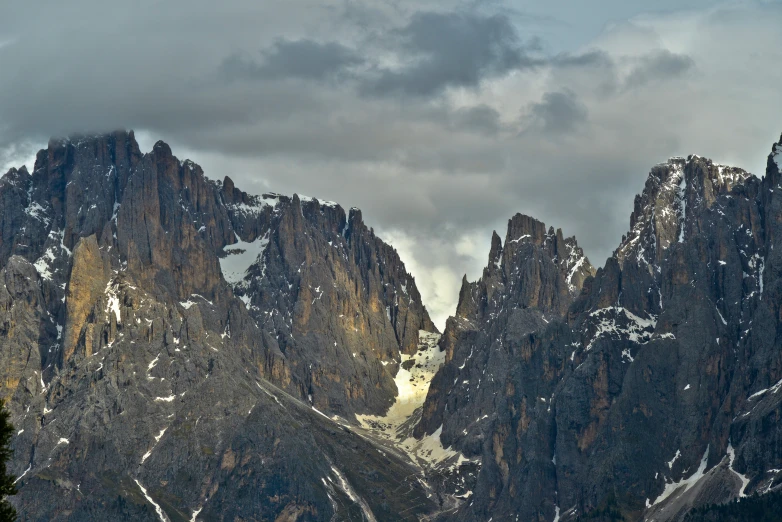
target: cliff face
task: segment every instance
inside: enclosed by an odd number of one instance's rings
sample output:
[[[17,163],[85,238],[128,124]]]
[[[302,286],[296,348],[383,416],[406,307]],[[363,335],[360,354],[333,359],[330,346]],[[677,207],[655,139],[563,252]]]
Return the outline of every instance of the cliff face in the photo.
[[[402,352],[409,355],[418,351],[419,331],[437,332],[424,307],[412,276],[408,274],[394,249],[382,242],[363,223],[359,209],[351,209],[348,216],[337,204],[295,196],[291,199],[278,197],[271,212],[268,227],[225,247],[227,254],[221,261],[226,272],[236,274],[231,279],[236,293],[245,303],[259,327],[275,339],[286,360],[284,383],[291,392],[306,398],[319,409],[350,417],[355,412],[382,413],[390,407],[396,394],[393,377],[398,370]],[[269,209],[268,203],[251,206],[241,216]],[[227,179],[223,187],[232,185]]]
[[[482,281],[464,284],[456,317],[450,319],[442,340],[449,360],[434,379],[416,432],[429,433],[442,423],[443,441],[481,458],[482,467],[470,501],[451,516],[455,520],[484,520],[511,515],[526,520],[573,520],[596,509],[615,504],[628,520],[678,520],[693,506],[779,488],[782,454],[775,449],[782,434],[782,395],[776,393],[782,378],[779,251],[781,145],[775,144],[762,181],[736,168],[720,166],[697,156],[673,159],[652,169],[642,194],[636,200],[629,233],[603,268],[583,280],[583,289],[565,311],[553,314],[549,300],[527,298],[541,295],[539,277],[519,280],[523,291],[507,283],[487,291],[489,307],[473,297],[498,272],[525,273],[529,264],[547,266],[539,248],[526,250],[516,261],[494,264],[501,247],[496,237]]]
[[[159,141],[150,153],[141,154],[132,133],[119,132],[109,135],[53,141],[38,155],[34,171],[12,170],[0,180],[0,366],[5,371],[0,394],[8,401],[17,430],[11,468],[19,477],[16,504],[28,519],[191,520],[191,516],[299,520],[382,518],[415,504],[414,512],[428,512],[433,506],[416,479],[421,472],[407,459],[381,453],[373,443],[342,427],[330,417],[337,413],[350,421],[355,413],[383,413],[394,401],[401,354],[418,351],[419,330],[435,331],[414,284],[394,250],[368,231],[357,210],[348,217],[338,205],[275,195],[251,196],[237,189],[228,178],[222,183],[209,181],[195,163],[176,159],[167,145]]]
[[[502,493],[496,482],[489,484],[486,479],[487,470],[499,473],[502,482],[521,482],[524,476],[517,474],[511,479],[511,467],[525,452],[506,441],[510,434],[526,431],[537,403],[525,397],[533,392],[547,401],[562,370],[553,359],[534,360],[534,333],[562,319],[584,283],[594,273],[594,269],[573,237],[565,239],[561,233],[528,216],[518,214],[509,221],[504,243],[494,232],[487,266],[480,280],[474,283],[463,281],[456,316],[448,319],[440,345],[445,352],[445,363],[431,383],[421,419],[414,431],[418,437],[438,432],[444,446],[456,447],[467,456],[481,460],[481,471],[467,506],[478,506]],[[510,404],[516,394],[524,401],[519,404]],[[501,423],[508,423],[506,427],[493,429]],[[514,494],[522,494],[516,485]]]

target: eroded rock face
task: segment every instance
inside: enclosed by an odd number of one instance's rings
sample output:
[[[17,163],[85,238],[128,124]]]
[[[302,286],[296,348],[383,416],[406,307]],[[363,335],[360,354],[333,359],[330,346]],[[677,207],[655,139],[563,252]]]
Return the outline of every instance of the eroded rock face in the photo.
[[[140,152],[131,131],[54,141],[38,154],[34,171],[11,170],[0,182],[0,366],[4,371],[0,395],[8,400],[18,431],[12,470],[20,477],[15,501],[26,519],[190,520],[195,512],[206,518],[289,520],[386,519],[412,506],[416,514],[435,509],[418,480],[421,471],[407,459],[384,452],[329,418],[337,413],[350,421],[355,413],[383,413],[397,394],[393,379],[402,353],[417,350],[419,330],[435,331],[413,281],[396,254],[362,223],[360,212],[308,199],[275,195],[251,196],[236,188],[228,177],[222,183],[208,180],[194,162],[178,160],[163,141],[146,154]]]
[[[86,356],[92,355],[92,333],[84,330],[89,315],[97,302],[104,294],[108,273],[95,236],[80,239],[74,249],[73,264],[69,283],[66,295],[66,319],[63,340],[63,357],[65,361],[70,360],[81,337],[84,336],[83,342]]]
[[[45,356],[39,348],[39,339],[55,335],[57,331],[51,323],[42,304],[44,300],[39,284],[40,280],[34,266],[21,256],[11,256],[6,264],[0,272],[0,335],[2,339],[3,356],[0,360],[3,378],[2,385],[7,394],[16,393],[22,396],[27,392],[37,390],[42,382],[41,373]]]
[[[561,313],[520,306],[484,316],[473,285],[464,282],[456,317],[450,319],[442,340],[450,360],[434,379],[417,432],[426,434],[442,423],[444,444],[453,444],[470,454],[481,454],[482,469],[470,501],[446,519],[473,520],[518,516],[520,520],[571,520],[603,506],[615,505],[628,520],[680,520],[691,506],[780,488],[782,454],[774,449],[782,432],[778,421],[782,402],[782,354],[779,333],[780,307],[779,246],[780,145],[775,143],[762,181],[739,169],[721,166],[696,156],[673,159],[652,169],[643,193],[637,197],[629,234],[603,268],[584,280],[580,294]],[[521,279],[523,290],[497,285],[488,302],[504,303],[513,296],[539,296],[539,278]],[[501,249],[494,240],[489,264],[479,285],[513,264],[492,265]],[[542,259],[540,250],[529,249],[520,260],[522,264]],[[526,227],[531,240],[541,235],[535,227]],[[521,304],[536,302],[522,297]]]
[[[253,242],[243,243],[247,249],[262,248],[259,259],[248,267],[244,276],[235,283],[235,288],[260,326],[276,339],[286,359],[291,382],[287,389],[309,400],[317,408],[350,417],[354,412],[382,413],[391,406],[396,390],[393,380],[402,354],[417,351],[419,330],[437,332],[426,311],[412,277],[406,271],[395,250],[382,242],[362,221],[360,211],[352,208],[348,216],[336,204],[295,196],[290,200],[276,203],[269,228]],[[227,266],[233,256],[229,255],[224,261]]]
[[[539,342],[533,334],[561,320],[586,279],[595,271],[573,237],[564,239],[561,230],[546,229],[543,223],[519,214],[509,220],[504,246],[497,233],[493,235],[489,261],[481,279],[475,283],[463,282],[456,316],[449,319],[441,341],[441,348],[446,351],[446,363],[432,381],[420,421],[414,433],[420,437],[440,431],[443,445],[457,448],[469,457],[482,456],[481,478],[491,471],[496,482],[479,481],[469,502],[474,505],[497,499],[504,486],[518,495],[530,494],[521,474],[511,471],[526,456],[533,457],[535,453],[530,446],[523,450],[516,442],[535,424],[535,412],[542,406],[548,408],[553,389],[564,370],[564,363],[551,356],[541,360]],[[534,441],[537,447],[549,445],[549,440]],[[511,416],[513,423],[499,425]]]

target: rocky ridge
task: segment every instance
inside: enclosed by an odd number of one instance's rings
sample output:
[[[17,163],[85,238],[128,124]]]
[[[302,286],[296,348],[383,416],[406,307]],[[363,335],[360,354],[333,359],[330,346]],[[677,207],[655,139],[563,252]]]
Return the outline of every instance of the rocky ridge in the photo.
[[[33,172],[15,168],[0,179],[0,333],[3,339],[0,363],[6,371],[1,395],[8,400],[18,432],[14,442],[19,508],[27,519],[177,520],[260,517],[279,520],[384,519],[406,509],[412,517],[434,510],[419,467],[406,456],[395,454],[338,422],[337,413],[353,423],[355,413],[382,414],[396,401],[395,378],[404,353],[417,353],[420,331],[435,332],[413,281],[396,254],[365,226],[357,209],[346,216],[340,206],[311,199],[273,195],[251,196],[237,189],[228,177],[221,183],[209,181],[195,163],[177,160],[163,141],[148,154],[141,153],[131,131],[54,141],[38,154]]]
[[[774,450],[781,434],[778,421],[782,395],[777,395],[782,370],[779,334],[780,304],[777,237],[780,224],[780,144],[774,144],[763,180],[738,169],[721,166],[701,157],[675,158],[653,168],[631,216],[630,231],[605,266],[584,278],[580,293],[554,315],[550,300],[517,299],[519,295],[554,295],[555,284],[542,294],[538,277],[521,283],[527,292],[506,285],[487,291],[489,307],[475,297],[475,284],[464,283],[456,316],[450,319],[441,343],[448,360],[433,380],[416,433],[430,433],[442,424],[443,443],[459,448],[468,456],[480,455],[481,468],[470,501],[443,518],[458,520],[482,520],[516,517],[520,520],[574,520],[611,504],[628,520],[681,520],[689,508],[779,489],[782,454]],[[481,285],[498,270],[499,238],[495,236]],[[529,250],[511,267],[511,271],[541,259],[541,250]],[[512,306],[496,305],[510,299]]]
[[[55,141],[39,153],[33,173],[14,168],[0,180],[0,363],[6,371],[2,391],[14,415],[18,506],[28,519],[201,520],[576,520],[615,508],[627,520],[682,520],[693,507],[779,490],[782,483],[780,441],[782,266],[776,246],[782,221],[782,139],[772,147],[764,179],[699,157],[675,158],[654,167],[635,203],[628,233],[603,267],[595,270],[574,239],[520,213],[509,220],[504,242],[495,232],[486,268],[478,282],[463,281],[456,313],[439,337],[397,253],[363,224],[359,210],[303,196],[251,195],[236,188],[231,178],[211,182],[193,162],[177,160],[164,142],[142,155],[131,132]]]

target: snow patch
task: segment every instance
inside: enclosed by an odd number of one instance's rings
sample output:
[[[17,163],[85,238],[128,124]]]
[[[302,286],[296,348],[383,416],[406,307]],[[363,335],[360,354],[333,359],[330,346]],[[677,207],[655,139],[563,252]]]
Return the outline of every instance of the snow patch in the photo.
[[[684,240],[686,221],[686,177],[683,171],[680,172],[681,178],[678,188],[678,193],[677,198],[679,203],[681,227],[678,242],[682,243]]]
[[[15,479],[13,483],[15,484],[25,476],[31,469],[31,464],[28,464],[28,468],[18,477]]]
[[[202,511],[203,507],[199,507],[198,509],[193,510],[190,522],[196,522],[196,518],[200,513]]]
[[[453,470],[466,462],[472,462],[458,451],[450,448],[444,448],[440,439],[442,426],[433,433],[418,440],[406,433],[406,423],[418,408],[423,406],[432,378],[445,361],[445,351],[441,352],[437,343],[441,335],[420,330],[419,335],[419,351],[413,355],[402,355],[398,372],[394,379],[398,390],[397,399],[385,416],[356,415],[356,418],[363,427],[384,438],[396,442],[412,461],[426,467],[442,469],[447,468]],[[413,361],[411,367],[409,361]],[[403,367],[408,366],[409,370]]]
[[[118,283],[110,280],[104,292],[108,298],[105,313],[114,313],[117,323],[121,324],[120,302],[117,294],[119,287]]]
[[[575,287],[572,283],[572,279],[578,270],[584,263],[584,257],[581,257],[573,266],[570,270],[567,277],[566,281],[571,292],[575,291]]]
[[[333,201],[321,200],[317,200],[321,206],[325,206],[335,208],[339,205]],[[304,195],[299,195],[300,201],[304,203],[309,203],[315,200],[316,198]]]
[[[163,436],[167,429],[167,427],[162,429],[158,435],[154,437],[155,441],[155,442],[151,448],[142,456],[141,463],[143,464],[151,455],[157,444]]]
[[[749,267],[755,271],[758,284],[759,297],[762,301],[762,296],[764,288],[763,283],[763,275],[765,268],[765,261],[763,257],[758,254],[754,254],[749,260],[748,263]]]
[[[347,495],[350,500],[359,506],[366,522],[376,522],[376,519],[369,506],[364,499],[359,496],[350,484],[344,474],[338,469],[332,465],[331,469],[336,481],[332,480],[329,476],[328,481],[335,485]]]
[[[718,308],[715,307],[715,309],[717,312],[723,324],[726,325],[728,324],[724,317],[722,315]]]
[[[735,451],[731,444],[730,440],[727,450],[727,455],[729,459],[728,468],[741,480],[742,486],[739,492],[739,497],[743,498],[746,497],[745,491],[750,481],[746,476],[740,473],[733,468],[733,465],[735,457]]]
[[[56,255],[50,246],[43,254],[42,256],[35,261],[34,266],[42,279],[47,280],[52,280],[52,275],[51,268],[50,264],[55,261]]]
[[[656,317],[642,318],[621,307],[609,307],[599,309],[591,313],[589,317],[593,317],[600,321],[595,324],[595,331],[586,347],[586,351],[590,350],[594,342],[603,336],[608,336],[614,339],[626,339],[639,344],[644,344],[650,340],[657,322]]]
[[[680,450],[677,449],[676,453],[672,459],[672,460],[667,463],[669,469],[672,469],[672,467],[675,462],[681,455]]]
[[[749,396],[747,400],[749,401],[766,393],[770,391],[774,394],[776,394],[782,386],[782,380],[781,380],[771,387],[761,390]]]
[[[226,281],[232,285],[237,285],[244,280],[250,267],[260,259],[269,242],[269,234],[268,232],[262,237],[260,237],[251,242],[247,242],[241,241],[236,235],[237,243],[225,247],[224,252],[228,255],[219,259],[221,270]]]
[[[412,355],[402,354],[398,371],[394,379],[397,389],[397,396],[395,402],[384,416],[357,415],[360,424],[367,429],[382,433],[386,438],[395,439],[397,435],[397,430],[404,422],[408,420],[415,410],[423,405],[432,379],[445,360],[445,351],[440,351],[437,343],[441,335],[419,330],[419,351]]]
[[[655,505],[665,500],[675,493],[684,493],[699,481],[704,476],[707,464],[709,451],[709,447],[707,447],[698,469],[689,477],[680,480],[676,482],[667,483],[662,493],[651,503],[650,507]]]
[[[47,225],[52,221],[45,215],[46,209],[37,202],[31,202],[29,206],[25,209],[25,213],[29,216]]]
[[[155,441],[156,443],[160,441],[167,429],[167,426],[165,429],[164,427],[156,437],[155,435]]]
[[[440,468],[448,467],[451,470],[458,469],[463,463],[470,462],[462,453],[449,447],[445,448],[442,444],[440,437],[442,433],[443,426],[442,425],[431,434],[423,437],[419,441],[413,437],[409,437],[401,442],[401,448],[404,449],[413,460],[429,467]]]

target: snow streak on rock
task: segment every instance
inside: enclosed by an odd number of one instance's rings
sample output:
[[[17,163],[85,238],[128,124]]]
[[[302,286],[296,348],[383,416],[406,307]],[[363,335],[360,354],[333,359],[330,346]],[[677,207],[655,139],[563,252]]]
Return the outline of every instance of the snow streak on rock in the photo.
[[[586,330],[591,333],[586,347],[586,351],[590,350],[595,342],[602,337],[608,337],[614,340],[629,340],[635,343],[643,344],[649,341],[654,331],[657,321],[656,317],[642,318],[621,307],[607,307],[595,311],[590,314],[591,326]]]
[[[137,479],[133,479],[141,491],[146,500],[154,507],[157,514],[161,522],[171,522],[167,516],[160,506],[150,497],[146,490]]]
[[[666,486],[662,493],[647,507],[653,506],[669,498],[674,494],[681,495],[693,486],[704,477],[708,459],[709,448],[707,448],[697,470],[690,476],[675,482],[666,483]]]

